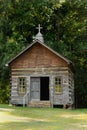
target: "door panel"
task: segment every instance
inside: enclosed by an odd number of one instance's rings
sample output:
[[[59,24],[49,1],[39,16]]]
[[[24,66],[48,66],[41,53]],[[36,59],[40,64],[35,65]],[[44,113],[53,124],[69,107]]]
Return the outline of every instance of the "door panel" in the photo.
[[[32,77],[31,80],[30,92],[31,90],[30,94],[30,97],[32,101],[40,101],[40,78],[36,77]]]

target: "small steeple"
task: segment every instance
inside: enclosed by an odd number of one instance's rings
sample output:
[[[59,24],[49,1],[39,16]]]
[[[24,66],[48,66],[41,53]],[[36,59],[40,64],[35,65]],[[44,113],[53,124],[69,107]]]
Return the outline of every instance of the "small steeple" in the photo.
[[[35,39],[36,39],[42,42],[43,44],[44,42],[43,36],[40,31],[41,31],[42,27],[41,28],[40,23],[36,29],[38,29],[38,33],[36,34]]]

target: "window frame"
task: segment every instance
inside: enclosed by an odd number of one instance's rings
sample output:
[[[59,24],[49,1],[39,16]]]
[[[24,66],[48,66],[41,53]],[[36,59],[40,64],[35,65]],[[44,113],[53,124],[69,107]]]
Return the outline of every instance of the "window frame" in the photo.
[[[54,92],[58,94],[61,94],[63,90],[62,89],[62,76],[56,76],[54,79],[54,86],[55,84],[54,88]],[[57,88],[58,85],[59,88]],[[58,90],[57,91],[57,89],[58,89]],[[60,90],[59,91],[59,89],[60,89]]]
[[[26,92],[26,77],[18,77],[18,94],[20,95],[24,95]],[[23,81],[20,81],[21,80]],[[22,90],[22,91],[21,92],[21,90]]]

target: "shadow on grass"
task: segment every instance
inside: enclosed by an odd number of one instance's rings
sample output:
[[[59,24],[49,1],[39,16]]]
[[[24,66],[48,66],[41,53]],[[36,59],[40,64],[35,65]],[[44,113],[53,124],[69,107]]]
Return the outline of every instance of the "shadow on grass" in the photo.
[[[0,112],[0,130],[87,130],[87,110],[83,110],[79,111],[75,110],[75,111],[68,110],[52,109],[39,109],[33,108],[35,109],[25,108],[20,108],[10,109],[6,108],[2,109],[1,107]]]

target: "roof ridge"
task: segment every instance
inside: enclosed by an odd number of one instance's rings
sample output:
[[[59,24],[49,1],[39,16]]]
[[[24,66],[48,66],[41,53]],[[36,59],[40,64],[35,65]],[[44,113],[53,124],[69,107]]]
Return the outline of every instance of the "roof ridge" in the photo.
[[[55,51],[51,48],[45,44],[40,41],[41,40],[36,39],[33,41],[34,42],[29,45],[19,53],[17,54],[19,55],[17,55],[10,60],[6,65],[7,66],[18,57],[30,48],[36,43],[37,43],[37,42],[45,47],[53,53],[61,58],[69,64],[72,63],[72,62],[63,56],[59,53]]]

